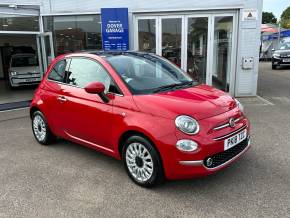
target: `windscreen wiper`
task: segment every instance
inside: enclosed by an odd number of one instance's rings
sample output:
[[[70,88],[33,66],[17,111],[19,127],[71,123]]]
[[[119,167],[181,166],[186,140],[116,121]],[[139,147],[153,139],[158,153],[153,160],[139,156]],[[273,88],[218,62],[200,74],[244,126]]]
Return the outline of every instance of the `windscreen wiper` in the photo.
[[[153,93],[157,93],[163,91],[174,90],[178,88],[191,87],[196,83],[193,81],[188,81],[186,82],[180,83],[176,83],[172,84],[159,87],[154,90]]]
[[[180,83],[175,83],[177,84],[172,84],[159,87],[154,90],[153,93],[157,93],[163,91],[171,90],[180,85]]]

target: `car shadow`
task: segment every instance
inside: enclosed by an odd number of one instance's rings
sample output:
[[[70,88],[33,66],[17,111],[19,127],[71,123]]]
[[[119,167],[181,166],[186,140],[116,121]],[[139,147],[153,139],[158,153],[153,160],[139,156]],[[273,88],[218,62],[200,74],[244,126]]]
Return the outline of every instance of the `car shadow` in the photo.
[[[285,70],[290,69],[290,65],[286,66],[281,66],[277,67],[276,71],[277,70]]]
[[[189,189],[192,192],[200,191],[201,189],[208,190],[214,189],[222,184],[239,182],[239,178],[243,170],[243,173],[247,168],[251,167],[247,157],[241,157],[238,161],[233,163],[229,166],[220,171],[208,176],[189,179],[183,180],[167,180],[163,183],[157,186],[153,187],[154,191],[161,192],[187,192]],[[63,139],[59,139],[55,144],[48,147],[51,149],[57,149],[70,154],[79,158],[83,158],[91,162],[102,163],[105,170],[109,168],[110,172],[115,172],[118,176],[123,175],[121,176],[127,178],[126,182],[131,185],[132,183],[127,176],[124,168],[122,162],[118,160],[95,150]],[[246,155],[250,152],[248,151],[245,155]]]
[[[79,154],[76,156],[81,156],[85,158],[96,160],[101,160],[105,162],[107,161],[109,163],[117,163],[120,161],[116,159],[93,149],[76,143],[60,138],[61,139],[57,139],[57,140],[54,144],[47,146],[48,148],[61,150],[72,154]]]

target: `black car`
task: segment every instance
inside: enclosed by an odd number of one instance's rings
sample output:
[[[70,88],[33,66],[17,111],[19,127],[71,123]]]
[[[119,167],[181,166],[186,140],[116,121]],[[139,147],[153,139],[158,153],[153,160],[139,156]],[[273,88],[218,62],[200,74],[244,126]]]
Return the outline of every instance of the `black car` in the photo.
[[[285,65],[290,65],[290,42],[285,42],[280,45],[279,49],[274,52],[272,58],[272,69],[276,69],[278,67],[276,66]]]

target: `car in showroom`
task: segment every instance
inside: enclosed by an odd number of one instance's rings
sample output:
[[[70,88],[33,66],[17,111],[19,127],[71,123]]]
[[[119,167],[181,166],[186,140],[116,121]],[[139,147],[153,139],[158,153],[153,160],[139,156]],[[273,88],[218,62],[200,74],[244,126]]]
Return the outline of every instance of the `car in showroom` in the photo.
[[[30,85],[35,85],[39,84],[42,78],[41,75],[38,60],[38,56],[37,58],[36,54],[30,53],[19,53],[11,56],[11,58],[9,70],[9,84],[11,88]]]
[[[54,60],[48,69],[31,102],[30,112],[33,133],[39,144],[48,145],[54,142],[58,137],[89,147],[123,161],[126,170],[130,178],[140,186],[149,187],[157,184],[166,179],[170,180],[192,178],[211,174],[224,168],[237,159],[250,148],[250,124],[243,112],[243,107],[240,102],[226,93],[207,85],[198,84],[189,77],[179,68],[168,60],[157,55],[139,52],[99,52],[95,51],[61,55]]]
[[[290,65],[290,42],[283,42],[279,47],[279,49],[274,51],[272,58],[272,69],[277,69],[277,67],[285,65]]]

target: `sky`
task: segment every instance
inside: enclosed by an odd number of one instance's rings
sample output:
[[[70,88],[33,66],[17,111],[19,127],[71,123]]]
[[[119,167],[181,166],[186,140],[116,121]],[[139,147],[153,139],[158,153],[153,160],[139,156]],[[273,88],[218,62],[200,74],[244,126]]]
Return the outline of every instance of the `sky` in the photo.
[[[273,13],[279,20],[283,11],[289,6],[290,6],[290,0],[263,0],[263,11],[268,12],[273,12]]]

